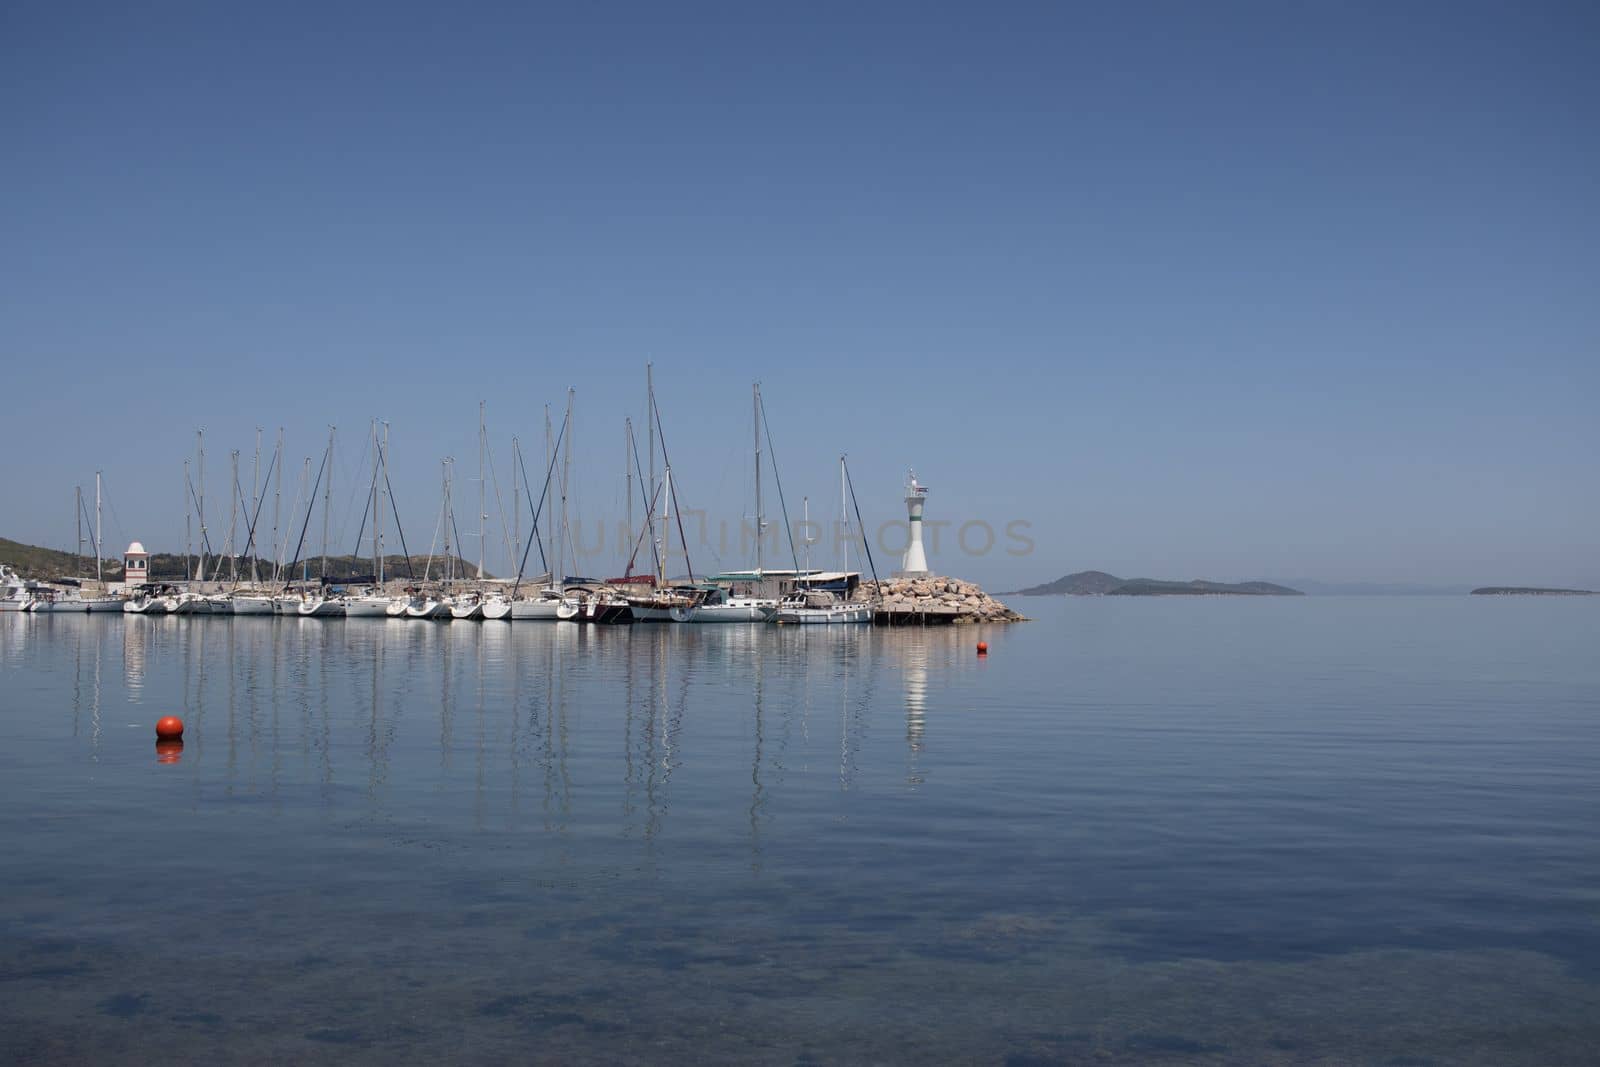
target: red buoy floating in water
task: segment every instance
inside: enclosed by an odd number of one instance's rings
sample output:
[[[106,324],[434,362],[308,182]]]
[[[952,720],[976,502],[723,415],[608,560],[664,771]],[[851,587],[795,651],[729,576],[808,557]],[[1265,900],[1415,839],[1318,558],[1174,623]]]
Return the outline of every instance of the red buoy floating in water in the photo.
[[[181,740],[184,729],[184,724],[181,718],[174,716],[164,716],[156,724],[156,735],[159,740]]]
[[[988,647],[987,643],[983,641],[979,641],[976,646],[977,654],[981,656],[987,655],[988,651]]]

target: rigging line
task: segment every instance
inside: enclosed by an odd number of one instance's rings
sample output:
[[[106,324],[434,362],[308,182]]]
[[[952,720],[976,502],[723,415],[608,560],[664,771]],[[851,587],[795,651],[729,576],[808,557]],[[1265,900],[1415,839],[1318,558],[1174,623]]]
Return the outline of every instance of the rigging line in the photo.
[[[212,556],[215,558],[217,554],[212,550],[209,542],[208,529],[202,525],[201,531],[202,535],[202,542],[201,546],[204,551],[210,551]],[[186,484],[189,490],[191,502],[198,510],[198,502],[192,480],[186,476]]]
[[[352,573],[354,573],[354,561],[360,559],[361,555],[360,548],[362,539],[364,535],[367,518],[372,509],[371,492],[365,494],[366,501],[355,544],[355,550],[351,553],[352,563]]]
[[[645,506],[645,518],[640,537],[652,527],[654,515],[654,504],[659,487],[652,487],[650,493],[647,494],[642,466],[640,462],[636,437],[631,439],[636,477],[639,485],[641,499]],[[654,573],[662,573],[659,549],[654,540],[650,539],[653,561],[656,565]],[[631,576],[634,558],[630,558],[625,576]],[[637,555],[637,545],[633,554]]]
[[[553,447],[543,490],[540,495],[538,507],[533,511],[533,525],[534,535],[524,549],[523,558],[518,570],[518,578],[512,589],[514,595],[522,579],[528,555],[534,543],[538,542],[540,546],[541,564],[545,571],[549,572],[549,565],[545,558],[543,546],[538,535],[538,520],[547,497],[557,457],[567,429],[567,419],[564,417]],[[529,487],[527,496],[532,500],[531,487]],[[524,464],[524,479],[526,485],[526,468]]]
[[[456,558],[460,560],[463,570],[466,566],[466,561],[460,558],[459,554],[462,548],[461,538],[452,506],[449,512],[449,517],[450,529],[454,532],[455,538],[455,544]],[[453,568],[453,562],[447,553],[446,562]]]
[[[852,504],[855,512],[864,550],[869,562],[873,575],[875,587],[881,598],[881,585],[875,567],[864,525],[853,488],[853,480],[849,471],[847,460],[842,455],[841,460],[843,464]]]
[[[492,449],[485,448],[491,481],[494,488],[497,507],[502,528],[502,534],[509,561],[514,551],[512,546],[509,528],[506,524],[506,517],[503,505],[503,500],[494,463]]]
[[[631,577],[633,568],[641,545],[652,528],[652,524],[647,519],[646,523],[642,526],[627,565],[624,576]],[[647,503],[648,507],[653,510],[655,500],[659,495],[662,487],[658,486],[655,493]]]
[[[87,506],[80,494],[78,502],[78,512],[79,516],[89,528],[93,528],[92,518],[87,511]],[[95,545],[97,554],[100,554],[100,541],[91,535],[89,541]]]
[[[694,583],[694,573],[682,522],[681,511],[679,504],[680,494],[675,491],[672,498],[672,503],[681,543],[684,549],[686,565],[690,582]],[[657,437],[660,443],[664,465],[669,471],[671,466],[666,447],[664,433],[659,414],[659,406],[655,412],[655,421],[657,429]]]
[[[441,495],[440,515],[436,522],[435,528],[425,568],[424,583],[431,581],[431,567],[435,551],[438,545],[439,539],[445,516],[446,509],[445,498]]]
[[[521,478],[533,520],[531,537],[528,543],[524,545],[524,550],[518,565],[516,579],[513,585],[513,597],[515,595],[523,576],[528,555],[536,541],[538,543],[541,559],[541,567],[547,571],[548,567],[545,557],[542,540],[538,527],[538,510],[534,506],[534,499],[527,478],[525,461],[520,464]],[[520,447],[516,445],[516,457],[521,458]],[[542,493],[538,504],[542,507],[543,502]],[[545,488],[548,489],[548,477]]]
[[[796,574],[799,573],[798,557],[795,548],[793,537],[793,529],[788,516],[771,435],[764,404],[764,397],[760,397],[759,402],[763,426],[768,446],[768,451],[775,483],[779,492],[781,513],[784,519],[784,525]]]
[[[387,474],[387,463],[384,462],[384,475],[385,487],[395,520],[397,530],[405,557],[408,574],[412,581],[416,580],[410,554],[404,536],[403,529]]]
[[[254,545],[255,533],[260,514],[260,510],[264,499],[264,495],[257,498],[255,510],[248,523],[247,530],[247,540],[245,551],[247,555]],[[266,479],[270,481],[273,469],[277,458],[275,454],[266,474]],[[242,496],[242,485],[236,485],[240,497],[240,501],[249,511],[249,505]]]
[[[315,496],[328,461],[328,453],[325,448],[323,460],[319,467],[317,477],[309,494],[305,518],[299,540],[293,557],[283,573],[291,576],[295,565],[300,562],[300,552],[303,547],[310,520],[313,513]],[[287,579],[284,584],[286,588],[292,579]]]

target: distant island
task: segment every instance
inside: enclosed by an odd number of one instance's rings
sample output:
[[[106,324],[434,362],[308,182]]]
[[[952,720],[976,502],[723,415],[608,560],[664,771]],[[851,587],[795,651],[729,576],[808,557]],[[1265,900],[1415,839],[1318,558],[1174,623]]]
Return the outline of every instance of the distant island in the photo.
[[[1202,580],[1181,581],[1141,578],[1125,579],[1100,571],[1086,571],[1070,574],[1051,582],[1002,594],[1023,596],[1084,595],[1149,596],[1190,595],[1304,596],[1301,591],[1273,583],[1261,581],[1226,583]]]
[[[1510,595],[1531,596],[1576,596],[1597,595],[1596,591],[1575,589],[1536,587],[1483,587],[1471,590],[1471,595],[1497,595],[1506,596]]]

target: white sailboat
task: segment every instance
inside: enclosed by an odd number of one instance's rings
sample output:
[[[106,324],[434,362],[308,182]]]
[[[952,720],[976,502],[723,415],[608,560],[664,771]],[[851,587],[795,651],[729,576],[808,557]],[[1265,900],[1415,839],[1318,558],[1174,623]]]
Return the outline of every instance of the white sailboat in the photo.
[[[572,617],[564,613],[568,600],[564,588],[564,551],[567,534],[567,501],[570,472],[570,446],[575,390],[569,387],[566,412],[557,448],[561,449],[563,468],[560,483],[560,516],[551,545],[554,565],[547,577],[548,585],[529,596],[518,596],[511,601],[509,616],[514,621],[547,622],[561,621]],[[550,447],[549,424],[547,416],[546,434],[547,454],[546,487],[554,471],[555,454]]]
[[[379,442],[375,422],[373,427],[374,467],[370,498],[370,505],[374,520],[373,531],[373,557],[375,585],[372,592],[347,598],[345,606],[347,617],[397,617],[403,613],[405,601],[383,593],[384,563],[380,477],[387,485],[387,423],[385,423],[384,439]],[[398,612],[392,610],[397,603],[402,609]]]
[[[690,612],[686,621],[703,624],[724,623],[765,623],[777,613],[779,605],[777,599],[748,596],[737,596],[719,589]],[[753,383],[754,462],[755,506],[755,574],[758,582],[763,575],[763,544],[766,525],[762,507],[762,483],[761,476],[763,413],[759,383]]]
[[[847,600],[830,592],[801,590],[786,597],[779,605],[773,617],[775,623],[790,625],[817,625],[870,624],[874,618],[872,604]],[[847,536],[840,539],[843,553],[843,572],[849,574],[849,513],[845,456],[840,456],[841,518]]]
[[[140,587],[133,594],[124,604],[122,610],[128,614],[164,616],[170,613],[169,603],[173,598],[156,590]]]

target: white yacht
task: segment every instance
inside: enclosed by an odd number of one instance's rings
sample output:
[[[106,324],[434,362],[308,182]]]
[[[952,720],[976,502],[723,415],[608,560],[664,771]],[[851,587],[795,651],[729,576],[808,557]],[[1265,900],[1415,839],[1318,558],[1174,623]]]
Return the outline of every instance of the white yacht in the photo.
[[[779,609],[779,603],[776,599],[745,596],[735,596],[718,591],[711,594],[704,603],[693,609],[684,621],[696,623],[763,623],[769,621]]]
[[[43,595],[36,592],[33,610],[44,612],[79,613],[121,611],[123,607],[123,598],[111,596],[83,596],[80,588],[53,589]]]
[[[345,598],[335,596],[313,595],[300,602],[298,614],[303,617],[332,618],[341,618],[347,615]]]
[[[560,617],[559,610],[564,601],[560,595],[551,589],[545,589],[530,597],[519,597],[511,602],[510,613],[511,619],[521,621],[557,621]]]
[[[347,617],[388,617],[394,604],[398,602],[403,606],[405,602],[392,597],[375,593],[348,598],[345,605]]]
[[[231,600],[231,610],[233,615],[271,615],[275,613],[275,602],[271,596],[263,593],[250,592],[246,593],[235,593]]]
[[[459,594],[450,600],[450,612],[453,619],[460,621],[481,621],[483,617],[483,602],[481,594],[474,592]]]
[[[418,593],[410,598],[404,609],[406,617],[417,619],[447,619],[451,617],[451,609],[449,603],[428,594]]]
[[[153,588],[137,587],[130,598],[124,602],[122,609],[125,614],[153,615],[162,616],[170,613],[168,603],[172,598]]]
[[[482,617],[488,621],[501,620],[510,621],[512,617],[512,601],[502,594],[496,593],[485,597],[482,603]]]
[[[860,602],[839,600],[830,594],[820,593],[802,593],[786,597],[778,606],[772,618],[774,622],[781,624],[815,625],[844,624],[871,624],[873,616],[872,605]]]
[[[35,583],[23,579],[7,566],[0,564],[0,611],[19,612],[33,610],[34,598],[32,591]]]

